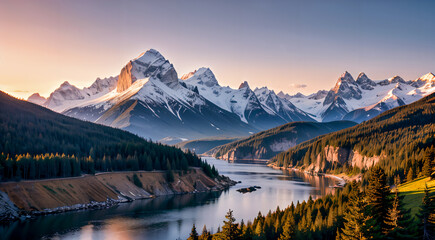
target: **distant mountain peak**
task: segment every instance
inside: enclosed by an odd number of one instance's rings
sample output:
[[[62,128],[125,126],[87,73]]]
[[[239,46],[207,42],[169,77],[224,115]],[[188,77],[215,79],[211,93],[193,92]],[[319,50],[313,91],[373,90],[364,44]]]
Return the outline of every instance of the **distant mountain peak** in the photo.
[[[419,78],[419,80],[426,81],[426,82],[430,82],[435,81],[435,75],[431,72],[428,73]]]
[[[369,90],[373,90],[374,88],[372,87],[376,86],[376,83],[369,78],[368,77],[364,72],[360,72],[356,80],[356,83],[361,86],[362,89]]]
[[[348,71],[345,71],[340,77],[338,81],[339,82],[347,81],[348,82],[355,82],[355,81],[352,76]]]
[[[245,82],[241,83],[238,89],[246,88],[250,88],[248,82],[247,81],[243,81]]]
[[[338,79],[336,84],[333,89],[331,89],[327,95],[323,104],[323,105],[327,105],[331,103],[336,100],[337,100],[337,97],[341,97],[345,99],[357,99],[357,100],[361,99],[361,90],[360,90],[358,85],[349,72],[345,71]]]
[[[67,81],[64,81],[60,86],[61,87],[65,87],[74,86],[72,85]]]
[[[305,95],[299,92],[294,95],[290,97],[294,98],[302,98],[307,97]]]
[[[401,83],[405,83],[405,81],[399,76],[397,75],[387,80],[391,83],[396,83],[400,82]]]
[[[28,97],[27,101],[30,102],[40,105],[42,105],[47,99],[41,96],[40,95],[39,93],[36,93],[32,94],[32,95]]]

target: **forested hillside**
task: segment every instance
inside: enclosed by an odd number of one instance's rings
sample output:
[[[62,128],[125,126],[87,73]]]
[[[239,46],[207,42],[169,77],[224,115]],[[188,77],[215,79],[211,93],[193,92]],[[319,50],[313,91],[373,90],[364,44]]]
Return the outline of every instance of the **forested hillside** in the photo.
[[[356,123],[349,121],[335,121],[333,122],[324,123],[310,122],[292,122],[264,131],[258,133],[243,139],[226,144],[215,148],[210,151],[215,157],[227,159],[268,159],[283,151],[300,143],[309,140],[318,136],[336,131],[357,125]]]
[[[276,156],[273,160],[277,166],[296,166],[311,170],[331,172],[355,172],[365,171],[373,165],[378,164],[384,169],[391,183],[393,176],[399,175],[401,179],[406,178],[410,180],[428,171],[430,163],[433,159],[433,155],[435,131],[435,94],[432,94],[416,102],[390,110],[369,121],[360,124],[356,126],[310,140],[294,147]]]
[[[180,148],[183,149],[188,149],[198,154],[202,154],[206,152],[215,147],[222,145],[239,140],[241,138],[206,138],[202,139],[199,139],[187,141],[184,141],[176,144],[175,146]]]
[[[429,181],[429,178],[425,178],[426,185],[423,190],[423,194],[411,204],[405,202],[403,197],[416,194],[413,188],[402,192],[397,187],[390,189],[384,170],[378,166],[368,171],[368,187],[362,187],[360,182],[352,182],[336,192],[314,200],[310,197],[307,201],[291,205],[283,210],[278,208],[274,211],[270,211],[266,214],[259,213],[252,221],[236,221],[236,217],[231,210],[227,214],[222,227],[215,233],[210,232],[205,225],[202,232],[198,233],[194,224],[188,240],[198,239],[203,240],[209,240],[214,239],[218,240],[231,239],[239,240],[250,239],[278,240],[299,239],[341,239],[345,240],[366,239],[418,239],[431,240],[435,233],[435,180]],[[410,210],[415,211],[413,215]],[[429,189],[428,185],[433,186]]]
[[[4,92],[0,92],[0,172],[2,180],[15,179],[28,179],[75,176],[85,173],[92,173],[99,171],[146,170],[165,170],[186,169],[190,166],[203,167],[209,176],[217,175],[217,171],[212,168],[195,155],[191,153],[185,153],[176,148],[151,142],[125,131],[75,119],[59,114],[40,106],[11,97]]]

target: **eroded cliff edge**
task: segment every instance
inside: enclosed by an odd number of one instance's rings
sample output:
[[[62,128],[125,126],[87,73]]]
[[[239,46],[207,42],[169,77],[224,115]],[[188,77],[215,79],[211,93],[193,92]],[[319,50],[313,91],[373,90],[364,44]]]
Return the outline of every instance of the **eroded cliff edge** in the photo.
[[[185,172],[181,171],[174,171],[174,182],[168,182],[166,172],[160,171],[147,172],[143,171],[101,173],[94,175],[85,175],[80,177],[12,182],[6,182],[0,183],[1,198],[0,199],[0,205],[7,206],[0,210],[0,221],[10,221],[16,219],[20,216],[44,214],[60,212],[83,209],[105,208],[123,202],[165,195],[217,191],[223,190],[235,184],[235,182],[226,177],[212,179],[204,174],[202,170],[197,168],[193,168]]]

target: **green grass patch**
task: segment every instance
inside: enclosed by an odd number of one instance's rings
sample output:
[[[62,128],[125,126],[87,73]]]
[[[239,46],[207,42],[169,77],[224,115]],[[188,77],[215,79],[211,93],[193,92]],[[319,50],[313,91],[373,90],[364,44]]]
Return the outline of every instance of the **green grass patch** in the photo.
[[[404,196],[403,200],[406,206],[406,207],[411,209],[411,216],[415,216],[417,212],[418,212],[421,205],[424,194],[425,185],[427,184],[427,186],[430,192],[435,192],[435,180],[430,180],[430,178],[428,177],[421,177],[423,178],[418,178],[410,182],[403,183],[398,186],[400,194]]]

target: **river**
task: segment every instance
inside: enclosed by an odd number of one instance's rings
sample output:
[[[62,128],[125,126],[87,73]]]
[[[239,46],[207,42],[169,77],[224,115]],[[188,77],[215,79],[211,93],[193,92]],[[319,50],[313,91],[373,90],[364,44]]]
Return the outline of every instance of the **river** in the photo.
[[[295,202],[307,200],[311,194],[314,198],[324,195],[334,190],[328,186],[334,185],[338,180],[326,177],[313,176],[297,172],[285,172],[269,168],[259,164],[231,163],[211,158],[204,158],[211,164],[215,165],[219,173],[241,182],[225,191],[217,193],[206,193],[159,197],[126,203],[107,209],[70,212],[54,215],[42,216],[20,222],[15,222],[6,226],[0,226],[0,238],[9,239],[144,239],[186,239],[195,223],[200,234],[204,225],[214,233],[221,224],[228,209],[232,209],[238,223],[242,218],[246,222],[253,219],[260,211],[264,214],[271,210],[275,210],[278,206],[282,209]],[[237,189],[256,185],[262,187],[254,192],[242,194],[236,191]]]

